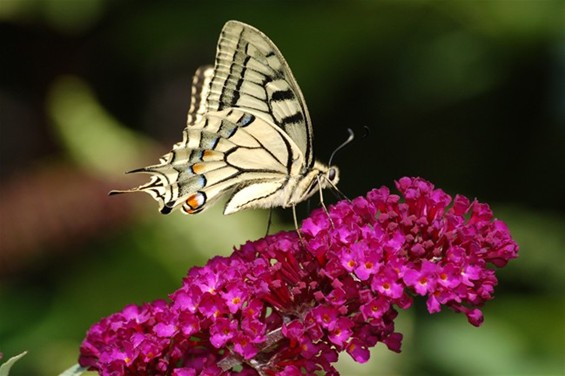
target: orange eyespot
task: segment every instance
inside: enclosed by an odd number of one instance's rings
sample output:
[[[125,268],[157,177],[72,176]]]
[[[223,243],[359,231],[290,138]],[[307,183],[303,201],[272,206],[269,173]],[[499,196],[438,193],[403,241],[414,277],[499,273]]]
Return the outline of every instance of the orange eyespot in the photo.
[[[183,211],[187,214],[195,214],[201,211],[206,201],[206,195],[202,192],[198,192],[188,197],[183,206]]]

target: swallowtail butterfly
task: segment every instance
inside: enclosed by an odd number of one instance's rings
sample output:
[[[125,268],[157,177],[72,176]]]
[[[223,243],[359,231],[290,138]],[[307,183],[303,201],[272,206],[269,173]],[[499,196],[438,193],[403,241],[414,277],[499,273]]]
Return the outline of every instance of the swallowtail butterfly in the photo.
[[[151,174],[149,183],[131,189],[114,191],[110,193],[146,192],[158,201],[161,212],[166,214],[177,208],[188,214],[199,213],[212,205],[216,200],[225,195],[229,197],[223,214],[230,214],[249,208],[293,207],[324,188],[336,185],[339,179],[337,167],[325,165],[314,160],[312,145],[313,134],[311,121],[302,93],[283,56],[270,39],[256,28],[237,21],[228,21],[221,31],[214,66],[203,66],[198,69],[193,78],[191,103],[188,114],[187,125],[183,132],[183,140],[173,146],[173,150],[159,159],[161,163],[132,171]]]

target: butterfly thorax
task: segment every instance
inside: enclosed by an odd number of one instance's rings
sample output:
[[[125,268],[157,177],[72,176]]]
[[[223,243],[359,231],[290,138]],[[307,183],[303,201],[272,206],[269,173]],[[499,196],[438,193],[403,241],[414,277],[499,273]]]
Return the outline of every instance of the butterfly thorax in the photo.
[[[283,206],[288,207],[294,206],[299,203],[309,198],[319,191],[329,187],[335,187],[339,180],[339,169],[335,166],[328,166],[318,161],[315,161],[314,165],[303,174],[292,176],[291,175],[287,190],[289,190],[288,199]]]

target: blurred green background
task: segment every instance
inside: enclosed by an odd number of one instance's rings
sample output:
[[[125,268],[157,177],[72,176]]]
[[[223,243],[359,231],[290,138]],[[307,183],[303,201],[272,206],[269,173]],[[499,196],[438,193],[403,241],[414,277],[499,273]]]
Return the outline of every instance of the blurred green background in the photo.
[[[371,132],[337,155],[335,162],[342,169],[340,188],[351,198],[404,176],[422,176],[452,194],[460,193],[490,203],[497,217],[506,221],[521,247],[520,257],[500,273],[496,299],[485,307],[485,324],[479,329],[471,327],[463,316],[445,312],[430,317],[422,302],[400,316],[397,328],[405,334],[403,352],[395,355],[378,346],[368,364],[358,366],[344,354],[338,366],[344,375],[565,375],[565,256],[565,7],[562,1],[237,1],[230,2],[71,0],[1,0],[0,5],[0,348],[6,359],[27,349],[30,353],[13,367],[13,375],[54,375],[76,363],[79,345],[89,325],[129,304],[162,298],[176,289],[189,266],[202,264],[212,255],[230,253],[232,247],[264,235],[268,212],[254,211],[223,217],[221,204],[201,216],[160,215],[151,197],[142,195],[107,197],[109,189],[130,187],[145,180],[122,172],[152,163],[180,139],[189,101],[191,75],[198,66],[213,62],[217,38],[225,21],[235,19],[250,23],[266,33],[283,52],[304,92],[314,124],[317,158],[326,162],[332,150],[346,138],[348,126],[361,135],[367,125]],[[292,229],[290,211],[277,210],[274,229]],[[298,211],[302,218],[308,213],[306,203]]]

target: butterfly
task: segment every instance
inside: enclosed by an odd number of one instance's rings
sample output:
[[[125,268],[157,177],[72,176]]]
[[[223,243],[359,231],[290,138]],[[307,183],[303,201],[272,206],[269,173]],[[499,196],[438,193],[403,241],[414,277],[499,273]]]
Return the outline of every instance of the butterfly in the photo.
[[[229,197],[224,210],[225,215],[251,208],[293,207],[296,222],[295,206],[325,188],[335,187],[339,179],[338,167],[325,165],[313,159],[313,134],[312,125],[303,95],[284,58],[272,41],[258,29],[238,21],[229,21],[224,25],[219,38],[214,66],[204,66],[197,69],[192,82],[191,102],[182,141],[174,145],[172,151],[161,157],[158,164],[130,171],[151,174],[150,182],[140,186],[125,190],[114,190],[109,194],[140,191],[148,193],[158,202],[161,213],[167,214],[179,207],[185,214],[196,214],[210,207],[225,194]]]

